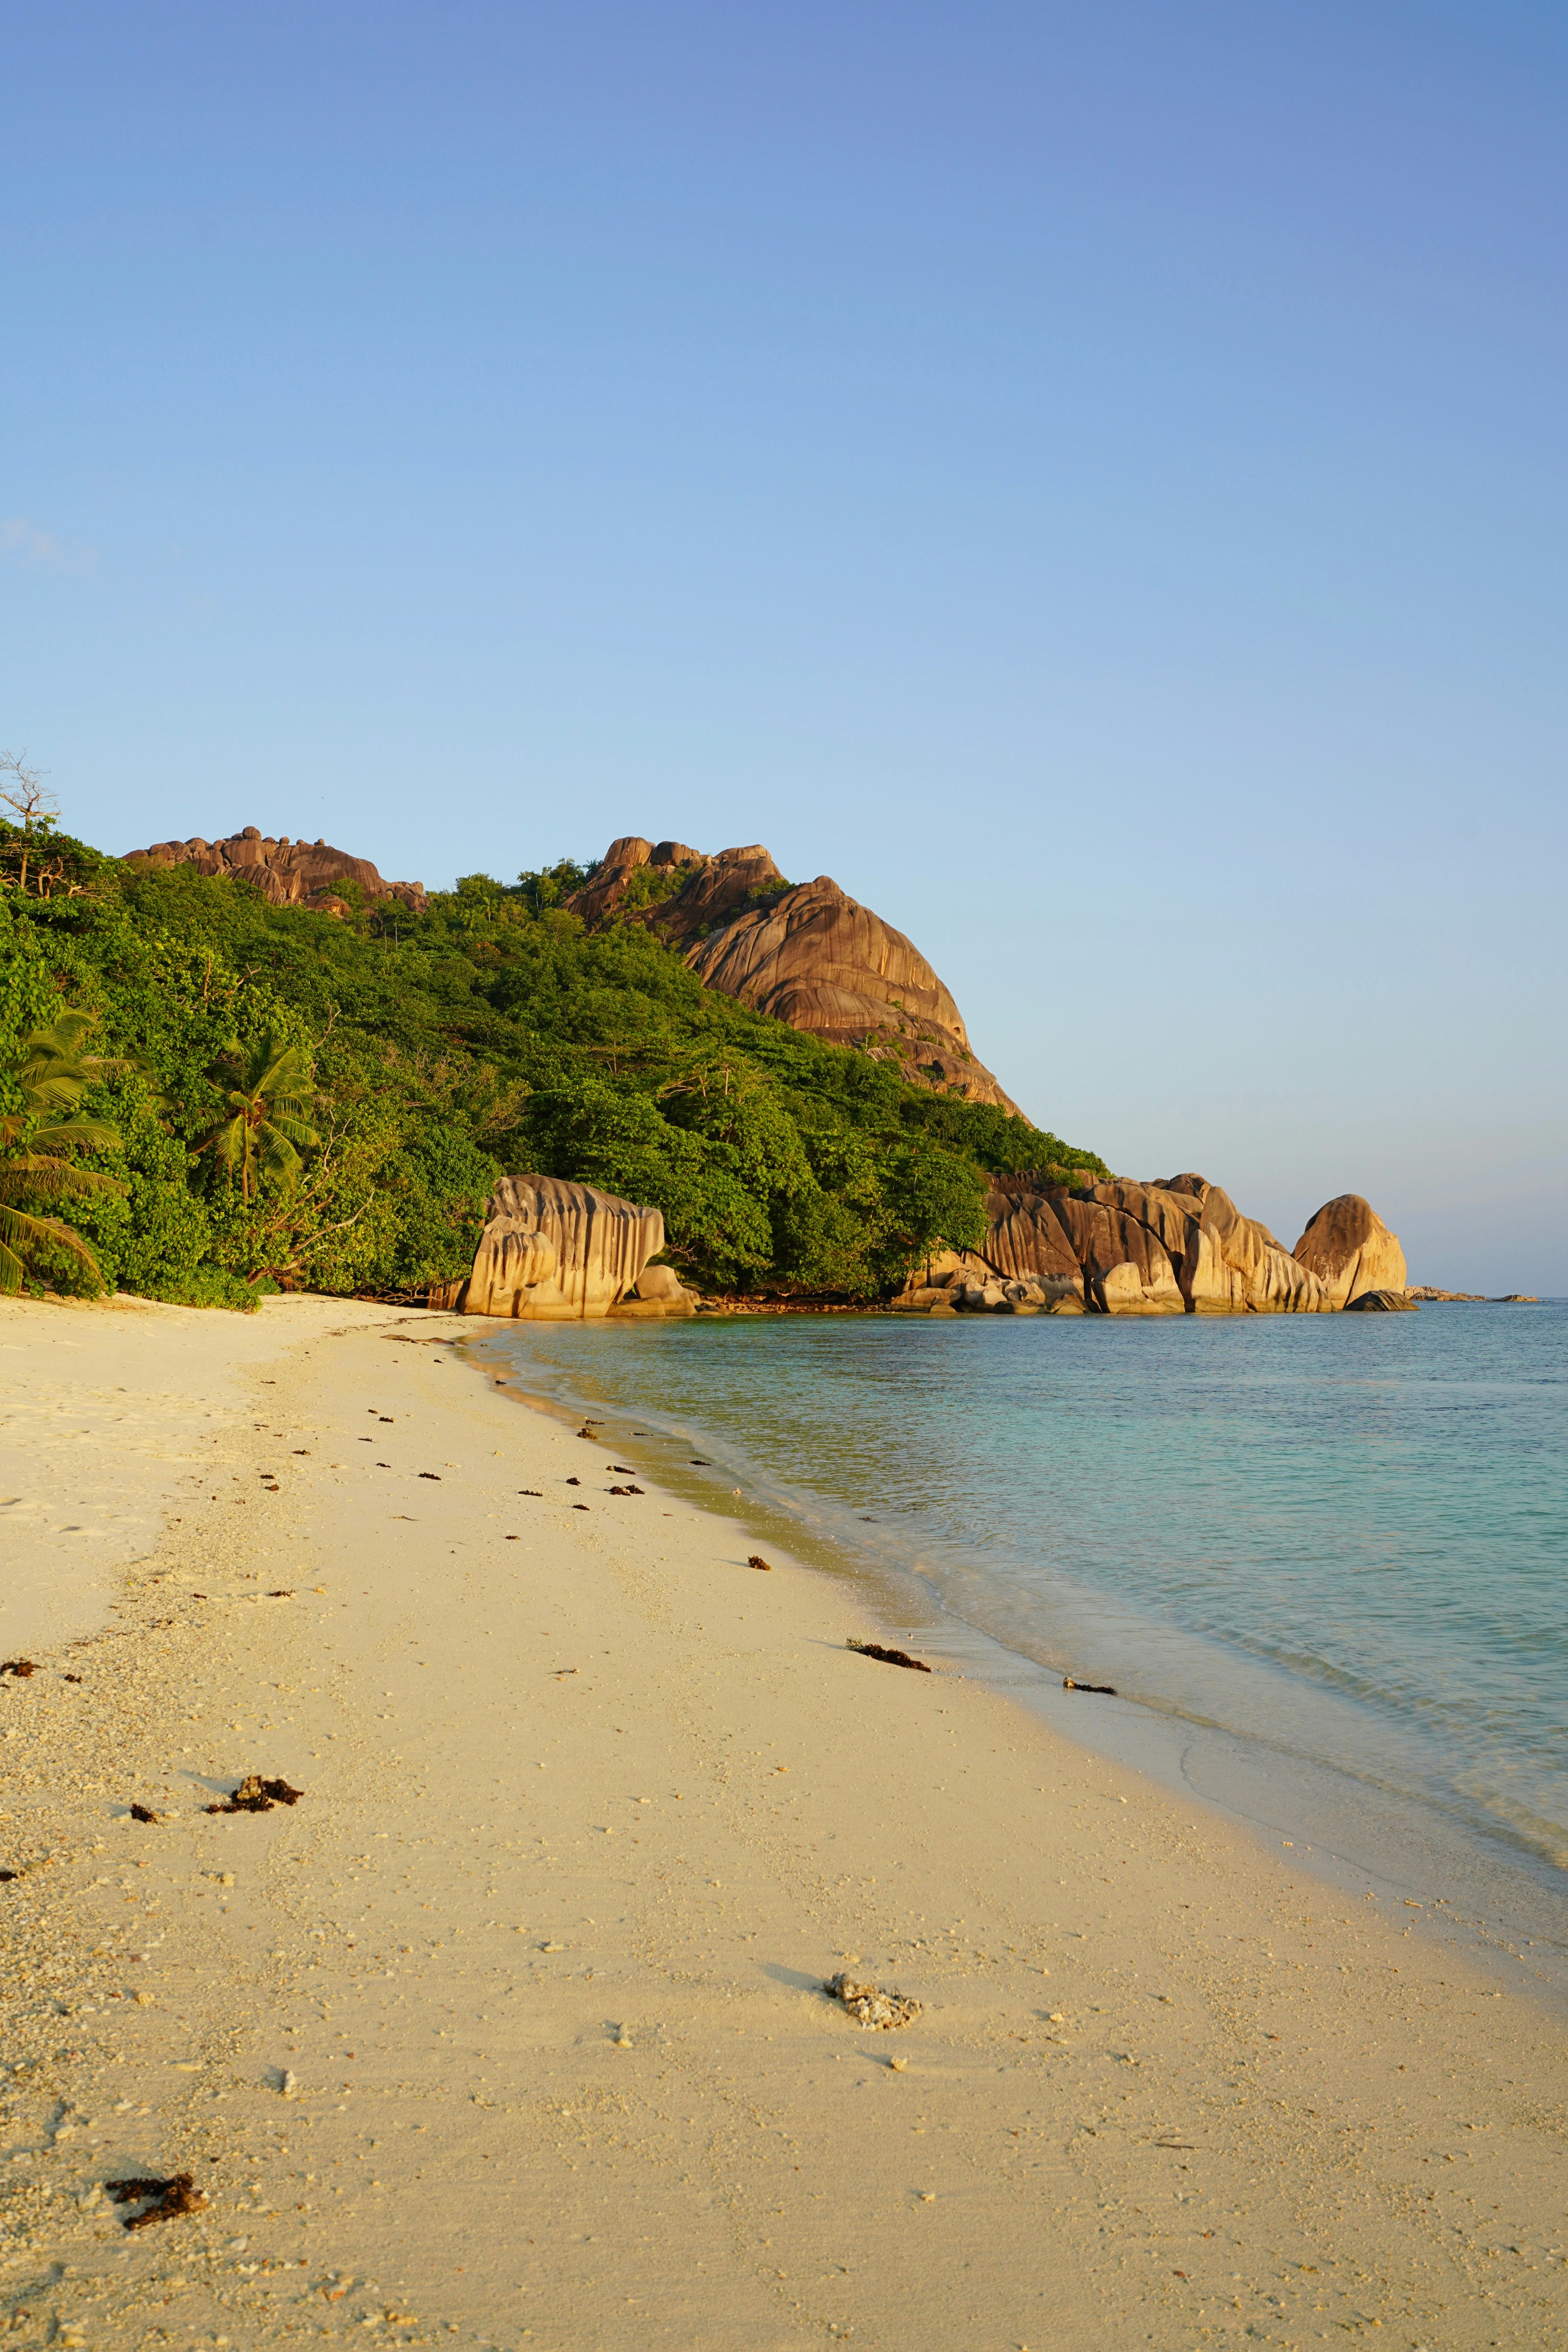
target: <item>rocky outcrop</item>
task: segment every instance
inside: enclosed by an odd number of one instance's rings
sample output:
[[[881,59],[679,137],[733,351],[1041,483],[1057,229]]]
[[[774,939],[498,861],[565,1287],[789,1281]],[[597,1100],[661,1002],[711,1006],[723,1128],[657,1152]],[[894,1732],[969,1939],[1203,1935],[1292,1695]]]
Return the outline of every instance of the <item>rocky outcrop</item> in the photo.
[[[1268,1228],[1239,1214],[1227,1193],[1197,1174],[1184,1174],[1148,1184],[1117,1180],[1076,1186],[1025,1176],[997,1179],[987,1203],[990,1223],[982,1253],[1004,1276],[1082,1280],[1087,1307],[1112,1314],[1155,1314],[1324,1311],[1332,1303],[1322,1284],[1283,1248]]]
[[[1378,1288],[1361,1292],[1346,1302],[1345,1312],[1389,1312],[1419,1311],[1420,1302],[1406,1290]]]
[[[335,917],[349,914],[349,904],[338,894],[343,882],[358,883],[368,901],[396,900],[414,913],[423,913],[428,900],[422,883],[386,882],[371,862],[335,849],[319,839],[313,844],[265,836],[252,824],[235,835],[211,843],[200,837],[162,843],[127,854],[125,863],[154,869],[189,863],[202,875],[244,878],[277,906],[299,906]]]
[[[1100,1313],[1116,1315],[1329,1312],[1374,1296],[1381,1302],[1405,1303],[1404,1261],[1396,1242],[1364,1201],[1355,1202],[1363,1216],[1331,1221],[1331,1230],[1356,1234],[1354,1264],[1333,1258],[1332,1279],[1282,1246],[1266,1225],[1240,1214],[1227,1193],[1197,1174],[1185,1173],[1146,1184],[1123,1180],[1076,1182],[1059,1171],[996,1178],[988,1199],[988,1227],[980,1250],[927,1262],[895,1305],[907,1311]],[[1363,1286],[1359,1271],[1369,1265],[1385,1276]]]
[[[582,1319],[604,1317],[637,1286],[649,1262],[664,1244],[664,1221],[659,1210],[639,1206],[590,1186],[533,1175],[502,1178],[488,1203],[471,1276],[431,1293],[429,1303],[467,1314],[517,1319]]]
[[[761,845],[728,849],[711,858],[678,843],[618,839],[569,907],[591,926],[616,919],[643,922],[680,949],[705,983],[796,1028],[894,1062],[912,1078],[1016,1112],[999,1082],[972,1054],[962,1015],[948,990],[909,940],[826,877],[790,887]]]
[[[610,1310],[618,1318],[653,1319],[694,1315],[697,1307],[696,1295],[684,1288],[673,1268],[665,1265],[645,1267],[633,1287],[632,1293]]]
[[[1296,1246],[1294,1256],[1322,1280],[1334,1307],[1343,1308],[1371,1291],[1405,1292],[1407,1278],[1406,1262],[1398,1240],[1362,1196],[1347,1193],[1333,1199],[1316,1212]]]

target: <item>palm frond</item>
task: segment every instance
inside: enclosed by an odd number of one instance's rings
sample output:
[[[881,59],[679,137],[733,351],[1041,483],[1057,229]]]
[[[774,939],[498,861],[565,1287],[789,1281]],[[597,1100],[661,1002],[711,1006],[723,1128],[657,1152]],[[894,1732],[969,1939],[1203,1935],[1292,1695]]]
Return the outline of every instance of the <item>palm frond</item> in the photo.
[[[69,1227],[55,1218],[25,1213],[0,1202],[0,1288],[12,1296],[20,1285],[25,1267],[24,1254],[47,1241],[66,1250],[88,1269],[101,1289],[104,1286],[102,1273],[89,1247]]]
[[[86,1076],[66,1066],[57,1065],[39,1068],[24,1065],[14,1073],[30,1110],[36,1115],[74,1109],[88,1082]]]
[[[243,1113],[218,1123],[202,1139],[198,1150],[211,1150],[218,1163],[233,1168],[244,1159],[246,1147],[246,1126]]]
[[[303,1164],[293,1144],[276,1127],[269,1125],[262,1129],[260,1159],[263,1171],[276,1179],[285,1190],[292,1190],[298,1181]]]
[[[98,1171],[78,1168],[71,1163],[29,1151],[0,1162],[0,1201],[37,1193],[50,1197],[109,1194],[129,1197],[128,1186]]]
[[[92,1119],[78,1119],[53,1124],[36,1130],[30,1140],[30,1149],[57,1151],[71,1149],[103,1150],[119,1149],[121,1141],[120,1130],[105,1122]]]
[[[80,1011],[67,1009],[57,1015],[54,1023],[30,1033],[19,1042],[24,1057],[38,1055],[70,1060],[78,1059],[81,1045],[94,1024],[95,1016]]]

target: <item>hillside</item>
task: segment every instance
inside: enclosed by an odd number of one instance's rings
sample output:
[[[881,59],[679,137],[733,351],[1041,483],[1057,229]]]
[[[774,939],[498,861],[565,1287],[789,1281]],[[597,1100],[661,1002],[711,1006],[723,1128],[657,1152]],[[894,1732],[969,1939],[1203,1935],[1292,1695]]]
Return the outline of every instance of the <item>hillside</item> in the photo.
[[[972,1051],[963,1018],[951,993],[914,942],[823,875],[802,886],[789,884],[762,845],[728,848],[711,857],[679,843],[631,836],[615,840],[567,904],[594,929],[612,921],[638,921],[677,947],[705,983],[801,1030],[894,1063],[913,1081],[1016,1113],[1018,1108]]]
[[[91,1160],[126,1184],[128,1197],[84,1204],[77,1219],[113,1283],[154,1296],[237,1299],[247,1284],[408,1295],[467,1270],[486,1192],[501,1173],[534,1171],[591,1181],[663,1210],[674,1262],[699,1286],[779,1295],[885,1295],[936,1243],[972,1244],[983,1231],[989,1176],[1043,1165],[1104,1166],[1001,1107],[909,1080],[897,1062],[791,1027],[710,986],[650,927],[621,920],[595,932],[560,902],[591,878],[570,864],[505,885],[478,875],[449,893],[372,895],[340,858],[332,876],[337,913],[273,900],[264,874],[199,870],[196,858],[130,864],[56,835],[45,888],[22,890],[0,836],[0,1064],[22,1035],[68,1003],[96,1013],[95,1051],[138,1059],[96,1083],[81,1108],[120,1128],[121,1147]],[[252,1051],[268,1035],[303,1047],[311,1067],[317,1147],[295,1191],[264,1183],[251,1201],[202,1144],[224,1105],[225,1047]]]

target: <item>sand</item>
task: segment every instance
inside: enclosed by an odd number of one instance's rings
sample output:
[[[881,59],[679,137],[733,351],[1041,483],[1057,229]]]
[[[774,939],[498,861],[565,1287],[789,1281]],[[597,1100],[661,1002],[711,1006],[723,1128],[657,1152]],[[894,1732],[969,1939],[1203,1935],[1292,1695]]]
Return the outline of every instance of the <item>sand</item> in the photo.
[[[1568,2344],[1563,2032],[1408,1912],[1335,1892],[1175,1796],[1069,1743],[983,1684],[888,1667],[844,1646],[888,1634],[858,1589],[774,1553],[770,1574],[747,1566],[756,1537],[609,1466],[637,1461],[625,1423],[584,1439],[476,1366],[456,1320],[304,1297],[246,1319],[152,1307],[0,1307],[5,1381],[69,1436],[73,1492],[130,1515],[102,1540],[128,1556],[56,1605],[31,1677],[0,1676],[0,2322],[20,2344],[269,2346],[308,2336],[481,2347],[783,2352],[837,2341],[911,2352],[1376,2341],[1412,2348]],[[127,2232],[104,2181],[191,2171],[202,2211]],[[860,2028],[820,1988],[842,1968],[923,2003],[902,2031]],[[263,1814],[207,1813],[249,1771],[282,1776],[304,1794]]]

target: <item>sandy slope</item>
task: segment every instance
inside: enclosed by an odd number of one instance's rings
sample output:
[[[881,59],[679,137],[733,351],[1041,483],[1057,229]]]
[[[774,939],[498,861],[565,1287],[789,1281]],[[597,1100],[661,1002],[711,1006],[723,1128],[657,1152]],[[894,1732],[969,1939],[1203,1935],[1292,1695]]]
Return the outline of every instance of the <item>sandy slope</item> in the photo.
[[[744,1532],[656,1494],[611,1498],[629,1440],[588,1441],[498,1391],[453,1349],[455,1323],[296,1299],[250,1323],[150,1310],[133,1447],[190,1448],[192,1396],[250,1391],[254,1412],[209,1426],[157,1553],[127,1570],[110,1630],[37,1654],[38,1674],[0,1680],[1,1903],[5,2115],[0,2143],[0,2315],[20,2343],[267,2345],[325,2334],[475,2346],[779,2352],[838,2340],[899,2352],[1257,2343],[1541,2347],[1568,2344],[1563,2035],[1442,1947],[1307,1881],[971,1683],[882,1667],[842,1646],[870,1625],[850,1588],[786,1561],[755,1573]],[[126,2234],[96,2183],[189,2167],[212,2197],[206,2213]],[[857,2030],[817,1989],[847,1958],[927,2004],[899,2035]],[[127,1315],[0,1308],[0,1339],[61,1383],[59,1334],[123,1333]],[[200,1810],[247,1769],[286,1775],[304,1798],[255,1818]],[[72,1444],[111,1493],[124,1467],[125,1425],[104,1414]],[[168,1812],[153,1826],[123,1817],[132,1799]],[[94,1343],[78,1377],[109,1385]]]

